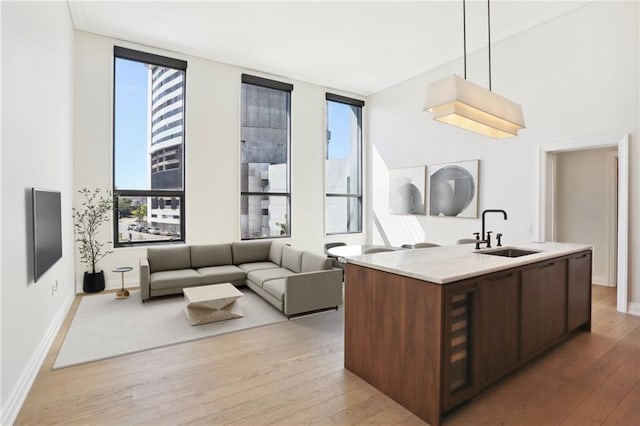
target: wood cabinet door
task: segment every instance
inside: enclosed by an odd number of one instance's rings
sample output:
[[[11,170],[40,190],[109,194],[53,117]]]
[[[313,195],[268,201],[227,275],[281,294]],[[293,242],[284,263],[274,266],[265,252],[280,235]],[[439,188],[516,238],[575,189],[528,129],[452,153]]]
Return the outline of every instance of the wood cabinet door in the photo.
[[[534,265],[522,271],[521,282],[521,330],[520,341],[521,359],[525,360],[531,355],[547,347],[566,334],[567,328],[566,314],[567,290],[567,259],[555,259]]]
[[[478,283],[478,308],[480,320],[477,327],[477,332],[479,349],[478,360],[478,370],[479,384],[483,387],[496,380],[505,373],[517,365],[519,361],[519,349],[520,275],[520,271],[512,271],[505,274],[495,275],[483,280]]]
[[[568,331],[570,332],[581,326],[586,325],[590,330],[591,304],[591,290],[592,280],[591,275],[592,271],[591,260],[591,252],[583,252],[570,257],[568,261],[568,290],[567,315]]]

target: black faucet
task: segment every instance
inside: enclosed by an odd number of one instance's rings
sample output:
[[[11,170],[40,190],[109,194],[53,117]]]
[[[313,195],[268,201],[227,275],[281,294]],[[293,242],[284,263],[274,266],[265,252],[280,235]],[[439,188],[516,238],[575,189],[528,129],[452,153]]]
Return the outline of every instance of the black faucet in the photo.
[[[487,209],[482,212],[482,238],[481,242],[487,242],[487,248],[491,248],[491,231],[485,233],[484,230],[485,229],[484,224],[484,220],[487,213],[500,213],[504,216],[504,220],[507,220],[507,212],[501,209]],[[502,236],[502,234],[499,234],[498,241],[498,246],[502,245],[500,239]]]
[[[480,244],[487,242],[483,240],[480,240],[480,233],[478,232],[476,232],[472,234],[476,235],[475,236],[475,249],[478,250],[480,249]]]

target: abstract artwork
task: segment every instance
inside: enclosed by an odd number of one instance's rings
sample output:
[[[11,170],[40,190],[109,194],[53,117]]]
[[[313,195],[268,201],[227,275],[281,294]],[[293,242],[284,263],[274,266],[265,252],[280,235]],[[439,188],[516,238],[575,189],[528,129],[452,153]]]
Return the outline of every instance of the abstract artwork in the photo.
[[[422,215],[426,214],[426,170],[425,166],[395,169],[390,170],[390,179],[389,210],[390,214],[417,214]]]
[[[430,166],[430,201],[429,214],[433,216],[446,216],[451,217],[474,218],[478,218],[478,160],[472,160],[447,164],[434,165]]]

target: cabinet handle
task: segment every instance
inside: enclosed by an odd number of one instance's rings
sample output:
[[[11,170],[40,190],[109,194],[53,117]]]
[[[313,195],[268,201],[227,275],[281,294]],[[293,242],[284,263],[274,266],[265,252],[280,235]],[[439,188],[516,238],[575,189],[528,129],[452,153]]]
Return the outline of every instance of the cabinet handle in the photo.
[[[587,253],[584,253],[579,256],[574,257],[574,259],[581,259],[586,257],[587,255]]]
[[[540,267],[540,269],[543,269],[551,267],[555,264],[555,262],[551,262],[545,265]]]

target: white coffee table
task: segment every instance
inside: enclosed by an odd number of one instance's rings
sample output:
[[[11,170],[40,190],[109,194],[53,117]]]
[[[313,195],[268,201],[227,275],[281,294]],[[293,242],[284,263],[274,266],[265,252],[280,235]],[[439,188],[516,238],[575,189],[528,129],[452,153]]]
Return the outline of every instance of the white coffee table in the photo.
[[[236,301],[243,294],[236,287],[229,283],[193,287],[183,289],[185,299],[188,303],[184,310],[187,317],[192,325],[197,325],[243,317],[242,309]]]

